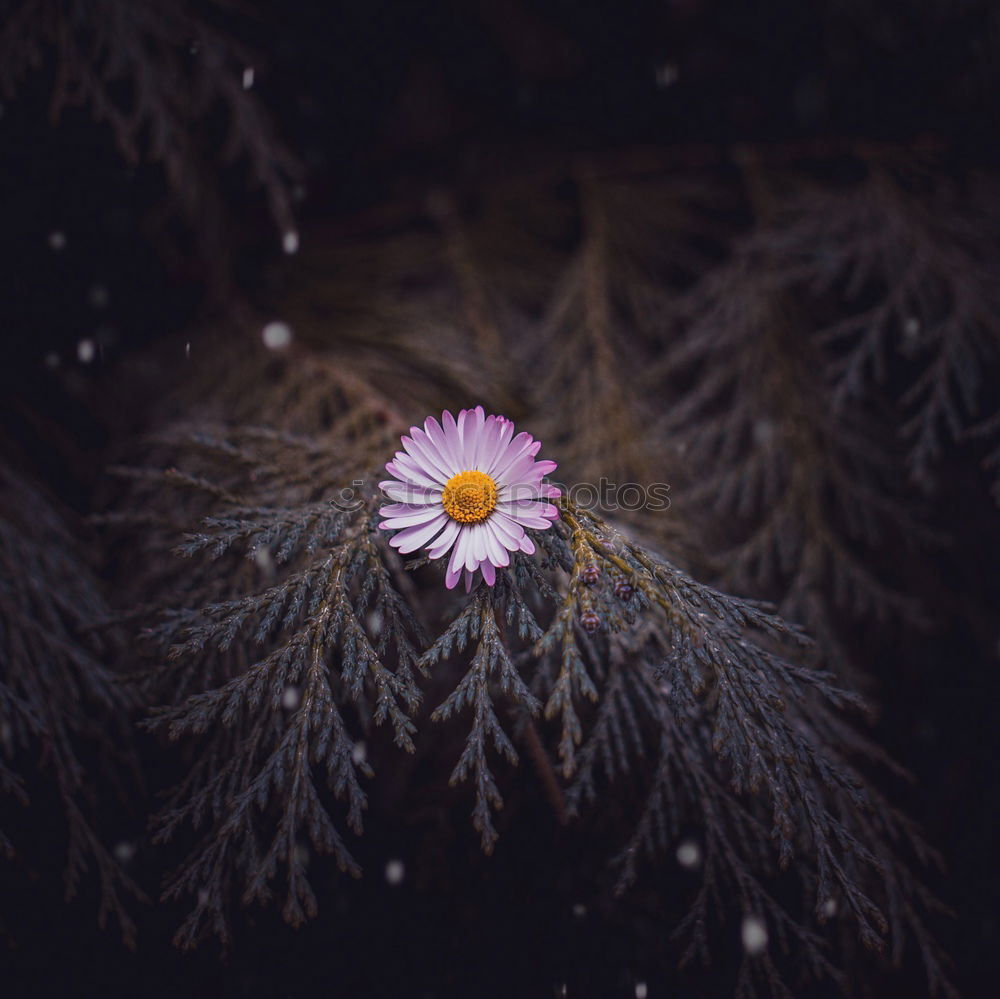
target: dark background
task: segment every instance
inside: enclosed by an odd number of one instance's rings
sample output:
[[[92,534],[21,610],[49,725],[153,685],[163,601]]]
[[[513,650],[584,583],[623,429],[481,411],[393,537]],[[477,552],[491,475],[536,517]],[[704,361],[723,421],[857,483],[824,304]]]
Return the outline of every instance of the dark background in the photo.
[[[361,0],[320,4],[258,4],[251,16],[205,4],[203,14],[257,52],[254,89],[304,167],[304,199],[295,208],[304,239],[326,222],[356,219],[388,199],[419,193],[456,175],[487,178],[497,149],[514,158],[668,145],[674,147],[933,137],[960,166],[996,166],[1000,17],[991,1],[919,2],[682,0],[640,3],[516,2],[416,3]],[[664,991],[663,929],[645,914],[642,896],[626,914],[601,905],[600,875],[583,865],[582,884],[561,884],[546,857],[575,847],[554,832],[535,833],[530,812],[546,808],[529,796],[493,859],[481,859],[462,825],[423,881],[390,888],[377,875],[357,884],[320,873],[321,919],[295,934],[271,911],[248,913],[233,952],[222,962],[214,945],[184,956],[168,946],[180,910],[164,905],[141,912],[139,950],[131,954],[93,926],[91,898],[61,904],[59,819],[40,778],[34,820],[53,812],[37,829],[39,865],[30,872],[0,867],[12,945],[0,958],[0,991],[10,996],[65,995],[537,994],[630,995],[636,981],[649,981],[651,995],[711,995],[714,977],[680,979],[673,993]],[[82,108],[48,120],[54,65],[49,51],[0,113],[0,425],[7,450],[75,510],[86,513],[101,479],[107,446],[143,424],[141,404],[108,409],[99,387],[125,358],[255,287],[268,264],[281,257],[280,240],[261,194],[248,189],[238,165],[217,170],[220,228],[209,240],[183,215],[161,222],[169,191],[158,163],[124,161],[107,129]],[[962,606],[993,614],[998,605],[996,509],[961,453],[946,470],[937,508],[955,538],[934,565],[956,608],[933,633],[865,636],[882,710],[876,736],[917,778],[897,793],[949,859],[939,890],[958,913],[942,930],[967,995],[991,994],[996,981],[997,666],[996,623],[977,634]],[[109,836],[136,839],[135,873],[153,891],[159,861],[143,852],[143,810],[111,801],[103,819]],[[375,873],[394,851],[405,860],[427,845],[364,837],[359,860]],[[874,994],[923,994],[918,967],[872,987]],[[93,337],[100,356],[82,364],[76,346]],[[48,236],[65,232],[66,248],[53,252]],[[218,127],[209,119],[202,126],[208,148]]]

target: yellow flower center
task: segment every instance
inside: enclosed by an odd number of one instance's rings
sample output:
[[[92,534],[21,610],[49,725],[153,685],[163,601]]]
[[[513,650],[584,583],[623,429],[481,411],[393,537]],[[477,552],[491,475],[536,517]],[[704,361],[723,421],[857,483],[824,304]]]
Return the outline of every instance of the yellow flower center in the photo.
[[[466,524],[478,523],[486,519],[495,507],[497,500],[497,487],[495,481],[488,475],[478,470],[467,470],[454,475],[448,482],[442,492],[442,505],[445,511],[453,520]]]

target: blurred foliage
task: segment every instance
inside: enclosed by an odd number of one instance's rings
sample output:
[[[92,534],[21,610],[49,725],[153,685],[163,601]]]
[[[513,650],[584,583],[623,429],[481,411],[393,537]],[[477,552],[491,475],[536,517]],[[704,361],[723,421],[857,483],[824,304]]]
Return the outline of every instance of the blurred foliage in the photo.
[[[79,539],[80,527],[22,475],[5,464],[0,467],[0,559],[3,563],[0,605],[0,645],[4,650],[0,671],[0,786],[5,808],[5,825],[17,826],[21,836],[0,826],[0,851],[26,867],[51,864],[51,858],[34,856],[31,841],[38,833],[22,832],[23,818],[14,814],[14,804],[32,808],[32,774],[37,768],[55,792],[66,830],[65,888],[67,900],[75,896],[86,873],[95,870],[100,890],[99,923],[103,926],[111,916],[117,921],[125,944],[136,944],[129,896],[143,897],[140,889],[123,870],[102,837],[98,814],[97,772],[103,767],[120,776],[127,769],[128,723],[131,698],[117,682],[112,667],[119,643],[113,634],[104,630],[111,615],[87,552]],[[37,809],[29,828],[41,820],[45,810]],[[3,912],[4,923],[14,914]]]

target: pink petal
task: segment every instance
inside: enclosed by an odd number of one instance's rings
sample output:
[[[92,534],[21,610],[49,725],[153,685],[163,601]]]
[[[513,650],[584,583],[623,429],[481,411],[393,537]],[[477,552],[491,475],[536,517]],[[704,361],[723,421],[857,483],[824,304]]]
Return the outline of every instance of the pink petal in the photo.
[[[462,460],[463,470],[473,468],[478,441],[485,421],[483,406],[478,406],[473,410],[464,410],[460,413],[458,424],[462,434]]]
[[[385,464],[386,470],[398,480],[420,489],[442,489],[441,485],[422,473],[415,475],[410,470],[399,465],[395,461],[391,461]]]
[[[550,521],[558,517],[558,509],[551,504],[543,503],[520,502],[522,503],[498,503],[495,511],[508,516],[523,526],[544,529],[550,527]]]
[[[445,451],[453,467],[461,471],[458,467],[461,459],[461,437],[454,416],[448,411],[442,411],[442,425],[445,444]]]
[[[465,571],[465,588],[467,595],[471,590],[474,578],[474,573],[469,571]]]
[[[446,578],[445,580],[447,589],[453,589],[456,585],[462,573],[461,569],[453,571],[449,568],[446,572]]]
[[[495,509],[515,519],[521,514],[548,517],[554,519],[559,511],[555,506],[542,500],[528,500],[506,501],[498,500]]]
[[[543,517],[538,517],[530,515],[519,515],[515,518],[519,524],[526,528],[531,528],[539,530],[544,530],[551,526],[551,522]]]
[[[379,509],[379,515],[383,517],[388,517],[403,516],[416,513],[432,505],[429,503],[403,503],[386,504]]]
[[[535,480],[539,481],[544,473],[535,470],[541,462],[536,462],[530,454],[525,454],[517,459],[500,474],[495,477],[498,485],[508,485],[527,480]]]
[[[477,457],[478,467],[485,471],[492,467],[498,455],[513,431],[513,425],[499,416],[489,417],[493,422],[484,429],[483,439]]]
[[[507,547],[505,546],[498,535],[492,517],[486,524],[486,533],[487,555],[489,562],[498,567],[503,567],[509,565],[509,555]]]
[[[438,558],[447,552],[453,545],[461,529],[460,523],[449,518],[449,522],[440,535],[429,549],[428,553],[428,557],[432,559]]]
[[[492,436],[492,444],[480,457],[481,463],[479,467],[488,474],[492,475],[492,471],[500,457],[506,449],[514,430],[514,424],[502,417],[497,417],[495,429]]]
[[[433,520],[425,524],[410,527],[401,531],[390,540],[390,545],[397,548],[401,554],[407,554],[416,550],[431,541],[445,526],[449,519],[447,514],[442,513]]]
[[[524,436],[530,441],[530,435],[520,434],[513,441],[509,439],[513,429],[513,425],[505,425],[504,430],[504,437],[499,448],[486,472],[496,479],[500,471],[516,458],[521,450],[519,439]]]
[[[487,585],[493,586],[495,582],[496,572],[492,563],[487,560],[481,564],[480,568]]]
[[[458,464],[458,451],[453,445],[446,430],[441,427],[433,417],[428,417],[424,424],[424,432],[427,439],[440,456],[443,467],[450,472],[449,477],[459,471]],[[443,414],[442,419],[446,415],[450,417],[450,414]]]
[[[497,495],[497,501],[504,504],[540,501],[545,495],[542,482],[533,482],[526,479],[500,486]]]
[[[531,538],[526,533],[521,541],[520,550],[529,555],[534,554],[536,548]]]
[[[385,529],[403,529],[427,523],[439,517],[442,512],[440,506],[428,505],[418,509],[418,511],[404,515],[391,517],[381,522],[379,526]]]
[[[473,457],[473,463],[471,467],[480,470],[488,466],[486,455],[492,452],[495,445],[496,429],[496,417],[492,415],[486,418],[478,436]]]
[[[423,465],[430,469],[434,469],[447,482],[454,473],[449,470],[449,464],[431,439],[418,427],[411,427],[411,437],[403,437],[402,439],[409,452]]]
[[[495,480],[500,481],[505,472],[512,464],[529,451],[533,440],[530,434],[522,432],[515,437],[501,454],[496,463],[494,468],[490,473]]]
[[[442,492],[440,488],[428,489],[417,486],[411,483],[394,480],[386,480],[379,483],[379,488],[390,498],[406,505],[417,505],[427,503],[440,503]]]
[[[485,543],[483,537],[485,530],[482,524],[475,524],[466,530],[467,541],[465,551],[465,566],[470,571],[475,571],[479,564],[486,559]]]
[[[524,529],[512,519],[500,511],[494,510],[489,520],[495,535],[508,550],[513,551],[519,550],[521,540],[524,535]]]
[[[489,527],[486,521],[476,525],[477,531],[476,539],[477,551],[477,555],[481,561],[486,561],[489,557],[489,543],[494,534]]]
[[[428,487],[435,483],[442,486],[447,483],[449,477],[431,466],[424,466],[413,457],[405,451],[398,451],[394,458],[395,465],[407,473],[405,477]]]
[[[522,515],[517,518],[517,522],[526,529],[545,530],[549,528],[552,522],[550,520],[527,515]]]
[[[463,567],[465,560],[465,552],[467,544],[467,533],[463,528],[459,533],[457,538],[452,548],[448,566],[448,573],[456,573]]]

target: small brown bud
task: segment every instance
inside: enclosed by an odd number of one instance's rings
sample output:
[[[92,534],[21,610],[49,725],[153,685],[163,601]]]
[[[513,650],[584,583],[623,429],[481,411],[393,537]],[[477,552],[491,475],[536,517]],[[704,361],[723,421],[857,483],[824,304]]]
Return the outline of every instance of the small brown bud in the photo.
[[[623,602],[628,600],[634,594],[634,589],[630,582],[624,579],[620,579],[616,583],[614,588],[616,597]]]
[[[595,633],[600,629],[602,622],[599,615],[592,611],[586,611],[580,615],[580,623],[583,629],[588,633]]]
[[[580,574],[582,580],[586,585],[591,586],[597,583],[600,577],[600,569],[596,564],[590,563],[582,568]]]

